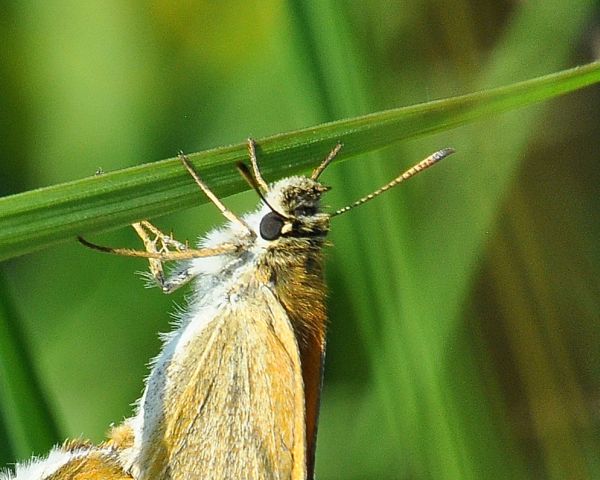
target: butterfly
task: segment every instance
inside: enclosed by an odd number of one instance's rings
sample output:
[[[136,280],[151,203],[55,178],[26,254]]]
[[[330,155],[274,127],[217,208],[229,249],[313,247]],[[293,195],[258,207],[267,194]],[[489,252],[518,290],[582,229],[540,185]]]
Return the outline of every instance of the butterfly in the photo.
[[[112,254],[148,258],[150,266],[148,279],[167,294],[193,281],[192,291],[186,309],[178,315],[174,331],[164,336],[162,349],[151,363],[151,370],[133,416],[111,431],[107,441],[99,445],[74,440],[54,449],[46,458],[17,466],[16,477],[6,476],[0,479],[72,480],[113,479],[157,480],[212,479],[313,479],[314,473],[316,440],[325,353],[327,319],[323,253],[332,218],[366,202],[451,154],[453,149],[441,149],[374,192],[331,214],[323,210],[321,198],[329,189],[318,179],[343,146],[338,143],[310,176],[291,176],[268,185],[259,169],[254,140],[247,140],[251,167],[239,162],[238,170],[259,195],[260,203],[254,211],[238,218],[208,188],[185,155],[179,154],[183,166],[227,220],[227,224],[208,233],[195,249],[166,235],[146,220],[132,225],[146,247],[142,250],[103,247],[79,238],[86,246]],[[175,267],[168,271],[163,264],[175,261]]]

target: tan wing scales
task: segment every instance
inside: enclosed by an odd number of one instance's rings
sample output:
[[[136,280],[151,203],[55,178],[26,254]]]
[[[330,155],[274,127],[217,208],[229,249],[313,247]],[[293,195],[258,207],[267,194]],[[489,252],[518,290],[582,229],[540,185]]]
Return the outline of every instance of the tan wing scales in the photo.
[[[125,472],[119,460],[119,448],[125,445],[111,439],[99,446],[83,440],[74,440],[66,441],[61,447],[56,447],[44,458],[39,459],[17,466],[14,475],[0,473],[0,479],[9,480],[133,480],[132,476]],[[125,438],[126,426],[120,428],[122,438]],[[131,438],[129,432],[126,438]]]
[[[43,479],[45,480],[133,480],[133,477],[125,473],[113,455],[108,456],[100,452],[92,452],[80,458],[75,458],[64,465],[53,474]]]
[[[304,479],[306,475],[304,408],[302,376],[298,347],[292,327],[285,311],[268,288],[262,285],[255,288],[244,287],[235,302],[222,309],[218,316],[190,343],[179,357],[181,362],[174,359],[167,374],[164,415],[158,432],[150,436],[163,441],[146,443],[140,459],[141,476],[139,480],[235,479]]]

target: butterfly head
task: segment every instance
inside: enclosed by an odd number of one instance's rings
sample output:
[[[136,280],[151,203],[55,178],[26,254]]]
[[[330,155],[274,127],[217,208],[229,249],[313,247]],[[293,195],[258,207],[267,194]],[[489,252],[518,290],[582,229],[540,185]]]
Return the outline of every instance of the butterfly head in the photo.
[[[257,232],[263,240],[270,241],[282,239],[324,239],[329,230],[329,214],[323,212],[321,206],[321,197],[329,188],[308,177],[292,176],[281,180],[271,185],[264,198],[265,208],[261,208],[261,216]]]

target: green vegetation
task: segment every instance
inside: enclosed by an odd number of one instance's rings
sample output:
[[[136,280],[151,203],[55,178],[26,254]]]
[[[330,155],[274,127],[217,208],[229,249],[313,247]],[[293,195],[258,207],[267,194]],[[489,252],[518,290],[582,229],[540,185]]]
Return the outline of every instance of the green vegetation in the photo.
[[[319,479],[363,479],[596,478],[600,476],[600,433],[595,405],[600,387],[598,249],[597,201],[600,97],[596,86],[535,107],[497,114],[599,82],[599,64],[548,75],[592,60],[593,5],[584,1],[402,3],[372,2],[367,12],[355,1],[189,3],[184,6],[159,2],[138,11],[104,4],[84,5],[56,1],[8,8],[9,29],[0,30],[6,61],[2,63],[2,170],[0,180],[0,238],[0,298],[0,466],[43,452],[62,437],[84,435],[100,441],[108,425],[130,414],[130,403],[139,396],[148,360],[159,350],[156,332],[169,330],[168,315],[184,296],[165,297],[131,273],[145,269],[144,261],[100,255],[70,240],[79,232],[104,245],[137,246],[134,234],[122,226],[146,216],[181,238],[194,238],[223,221],[210,204],[186,211],[181,209],[206,202],[174,159],[147,163],[188,151],[205,180],[223,197],[246,189],[232,164],[245,156],[244,138],[258,138],[266,178],[272,179],[309,169],[340,139],[345,145],[340,160],[321,177],[334,188],[326,201],[335,208],[348,204],[437,149],[452,145],[458,154],[383,197],[334,221],[329,256],[330,336],[317,457]],[[224,200],[236,212],[254,208],[255,194],[247,192]],[[91,177],[100,166],[106,174]]]

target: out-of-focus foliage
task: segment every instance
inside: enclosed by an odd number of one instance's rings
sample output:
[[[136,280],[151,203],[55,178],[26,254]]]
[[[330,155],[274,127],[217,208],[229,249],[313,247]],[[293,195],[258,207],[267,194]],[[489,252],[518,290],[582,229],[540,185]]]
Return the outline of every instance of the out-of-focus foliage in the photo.
[[[402,169],[442,146],[454,146],[459,154],[381,199],[335,220],[329,257],[330,336],[317,457],[319,479],[600,478],[600,377],[598,169],[600,92],[596,86],[538,107],[496,117],[391,149],[377,157],[332,167],[323,178],[335,188],[327,201],[337,208],[374,189]],[[518,81],[590,61],[598,55],[600,30],[593,3],[581,0],[432,2],[337,1],[303,2],[73,2],[55,0],[46,2],[13,2],[5,6],[0,26],[1,196],[87,176],[100,168],[107,171],[172,156],[177,150],[195,151],[397,106],[412,104]],[[132,413],[130,403],[140,395],[147,362],[159,349],[156,332],[167,330],[174,299],[145,288],[133,272],[144,269],[143,261],[101,256],[73,242],[2,264],[6,311],[18,318],[48,401],[65,436],[84,435],[100,441],[108,425]],[[190,239],[222,221],[210,205],[161,219],[156,223]],[[4,464],[31,454],[10,438],[10,424],[0,415],[0,461]],[[101,237],[104,244],[133,245],[135,235],[126,230]],[[251,193],[226,199],[230,207],[241,212],[257,202]]]

